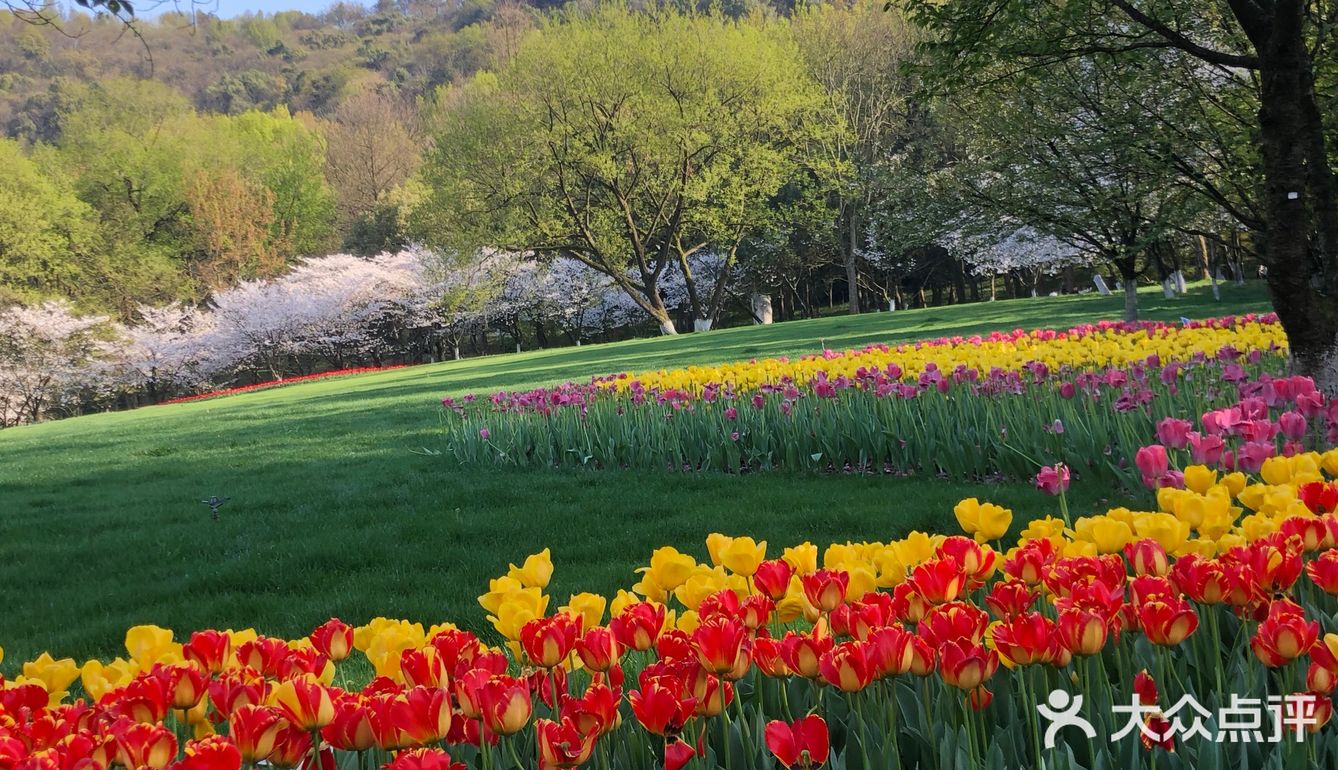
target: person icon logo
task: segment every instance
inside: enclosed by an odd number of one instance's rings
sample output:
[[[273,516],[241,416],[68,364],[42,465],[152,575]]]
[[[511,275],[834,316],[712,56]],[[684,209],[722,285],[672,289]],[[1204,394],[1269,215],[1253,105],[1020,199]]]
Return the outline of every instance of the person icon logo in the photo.
[[[1037,704],[1037,711],[1050,722],[1044,734],[1044,745],[1046,749],[1054,749],[1057,733],[1068,726],[1081,730],[1088,739],[1096,737],[1096,730],[1091,723],[1080,715],[1084,699],[1082,695],[1072,695],[1061,688],[1049,692],[1045,703]]]

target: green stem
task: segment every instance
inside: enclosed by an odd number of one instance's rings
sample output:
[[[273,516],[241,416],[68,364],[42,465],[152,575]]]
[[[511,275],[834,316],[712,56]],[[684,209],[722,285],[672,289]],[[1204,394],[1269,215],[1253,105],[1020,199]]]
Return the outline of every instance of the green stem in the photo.
[[[860,746],[862,764],[861,766],[862,770],[872,770],[870,764],[867,749],[867,727],[865,719],[863,703],[864,699],[863,693],[851,693],[850,697],[854,704],[859,725],[859,733],[858,737]]]
[[[732,766],[730,746],[730,721],[726,701],[725,684],[723,680],[718,678],[718,685],[720,696],[720,702],[723,734],[722,749],[724,760],[724,764],[727,770]]]

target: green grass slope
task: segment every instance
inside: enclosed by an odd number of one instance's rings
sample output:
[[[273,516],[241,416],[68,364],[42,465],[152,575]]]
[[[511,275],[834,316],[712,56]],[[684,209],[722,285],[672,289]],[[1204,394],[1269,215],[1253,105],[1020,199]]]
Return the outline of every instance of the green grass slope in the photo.
[[[1030,514],[1045,512],[1047,502],[1024,486],[976,486],[921,479],[763,475],[743,476],[465,470],[423,450],[441,447],[439,397],[529,386],[604,373],[806,352],[875,342],[1037,327],[1062,327],[1119,315],[1121,299],[1087,296],[1011,301],[818,320],[484,358],[309,383],[206,401],[83,417],[0,432],[0,646],[6,649],[5,671],[43,650],[76,657],[117,653],[126,626],[151,622],[179,629],[252,626],[274,634],[299,634],[333,614],[357,623],[379,614],[431,621],[449,619],[478,628],[485,622],[474,598],[511,562],[551,545],[557,567],[552,592],[559,598],[580,590],[611,591],[634,582],[631,570],[661,544],[702,552],[702,540],[711,530],[754,535],[780,544],[895,538],[912,529],[947,528],[952,505],[963,496],[982,495]],[[1220,304],[1199,286],[1187,297],[1165,302],[1158,291],[1141,296],[1145,318],[1202,317],[1268,309],[1261,289],[1226,287]],[[212,495],[231,496],[217,523],[201,500]],[[1076,506],[1095,505],[1101,490],[1078,490]]]

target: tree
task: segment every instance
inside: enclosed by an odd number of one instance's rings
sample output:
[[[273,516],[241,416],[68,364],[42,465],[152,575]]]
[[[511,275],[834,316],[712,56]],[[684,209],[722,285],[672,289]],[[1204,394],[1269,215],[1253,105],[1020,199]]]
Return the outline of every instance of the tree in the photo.
[[[961,95],[952,105],[952,116],[966,133],[965,171],[956,175],[958,189],[978,206],[989,223],[1008,217],[1048,234],[1117,268],[1124,286],[1126,321],[1137,318],[1137,282],[1144,253],[1192,219],[1194,197],[1177,183],[1174,168],[1161,160],[1163,139],[1157,131],[1139,125],[1140,110],[1124,98],[1133,79],[1142,88],[1157,89],[1132,67],[1118,67],[1101,60],[1072,60],[1051,66],[1044,72],[1000,73],[992,87]],[[1157,51],[1142,55],[1155,60]]]
[[[326,172],[337,196],[337,217],[347,236],[356,228],[365,231],[370,220],[394,215],[387,203],[388,195],[416,173],[421,157],[421,133],[417,127],[417,115],[400,100],[368,90],[358,93],[341,103],[330,120],[321,124],[327,143]],[[374,252],[386,247],[386,243],[371,245],[364,242],[362,246]]]
[[[1082,0],[1064,3],[1034,3],[1021,0],[905,0],[914,18],[931,29],[935,38],[925,47],[938,55],[934,69],[942,82],[968,82],[999,58],[1033,69],[1080,58],[1108,60],[1115,65],[1148,50],[1166,51],[1203,64],[1195,72],[1206,81],[1234,77],[1234,72],[1251,71],[1257,76],[1252,140],[1259,156],[1258,198],[1262,222],[1242,224],[1264,228],[1259,239],[1273,304],[1288,335],[1294,370],[1314,377],[1329,393],[1338,393],[1338,194],[1330,145],[1333,110],[1325,107],[1332,98],[1317,91],[1316,80],[1331,82],[1338,62],[1332,51],[1338,31],[1338,3],[1295,0],[1159,0]],[[1209,173],[1195,173],[1201,181],[1212,181]]]
[[[79,316],[65,301],[54,300],[31,306],[16,305],[0,312],[0,426],[39,420],[48,412],[72,406],[77,395],[89,380],[88,368],[106,350],[99,333],[108,319],[98,316]]]
[[[914,51],[914,33],[898,13],[883,11],[881,4],[860,1],[848,7],[827,4],[807,6],[797,12],[794,23],[795,35],[809,71],[823,89],[839,128],[819,136],[817,154],[833,191],[838,222],[836,241],[842,254],[852,315],[860,312],[859,257],[872,212],[884,206],[889,191],[887,178],[896,152],[909,141],[912,106],[912,84],[903,67]]]
[[[475,77],[443,117],[424,175],[433,192],[417,223],[430,242],[458,254],[473,254],[483,247],[573,258],[608,276],[670,334],[676,331],[660,287],[671,265],[682,271],[696,326],[709,329],[726,299],[726,277],[746,236],[764,224],[766,204],[798,170],[799,152],[819,123],[820,98],[779,25],[736,24],[717,17],[637,13],[612,7],[534,32],[500,74]],[[712,292],[701,292],[690,257],[711,249],[725,256]]]
[[[77,198],[64,180],[45,174],[13,141],[0,139],[0,167],[6,170],[0,177],[0,286],[18,298],[28,300],[58,296],[86,298],[102,278],[93,263],[98,249],[94,211]]]

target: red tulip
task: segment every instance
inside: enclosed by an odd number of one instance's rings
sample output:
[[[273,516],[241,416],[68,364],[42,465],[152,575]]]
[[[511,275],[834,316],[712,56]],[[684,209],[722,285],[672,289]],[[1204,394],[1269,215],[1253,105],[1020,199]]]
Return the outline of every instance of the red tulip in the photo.
[[[1060,611],[1057,628],[1061,642],[1071,655],[1088,656],[1098,654],[1104,647],[1108,638],[1109,628],[1106,618],[1100,613],[1076,607]]]
[[[1140,704],[1146,706],[1157,706],[1159,694],[1156,682],[1145,668],[1134,677],[1133,690]]]
[[[973,690],[993,676],[999,666],[999,658],[997,653],[977,644],[972,644],[966,640],[945,642],[939,649],[939,671],[946,683],[963,690]]]
[[[1136,575],[1143,576],[1165,576],[1170,568],[1169,558],[1165,550],[1157,540],[1146,538],[1135,542],[1125,545],[1125,555],[1132,566]]]
[[[1332,596],[1338,596],[1338,551],[1331,550],[1323,553],[1305,567],[1306,573],[1314,584],[1326,593]]]
[[[384,770],[466,770],[466,764],[459,762],[453,762],[448,753],[440,748],[421,748],[398,752],[390,763],[383,765]]]
[[[966,573],[960,564],[952,557],[928,560],[916,566],[912,571],[910,581],[924,598],[931,604],[940,604],[953,601],[961,594],[966,582]]]
[[[1319,629],[1318,621],[1306,621],[1301,607],[1287,600],[1276,600],[1270,607],[1267,618],[1260,624],[1250,644],[1257,657],[1266,666],[1273,668],[1280,667],[1311,651],[1318,639]]]
[[[210,704],[217,713],[225,719],[239,706],[262,703],[267,693],[267,683],[260,675],[248,668],[228,672],[211,682],[208,686]]]
[[[1145,602],[1137,608],[1139,623],[1149,641],[1157,645],[1170,646],[1180,644],[1197,629],[1199,620],[1193,608],[1185,600],[1167,596],[1163,596]]]
[[[1059,640],[1054,622],[1040,613],[1034,612],[1021,615],[1009,620],[1002,621],[994,627],[992,636],[998,653],[1017,665],[1030,665],[1040,663],[1048,663],[1054,660]]]
[[[289,724],[277,708],[249,704],[237,707],[229,716],[229,736],[241,752],[244,762],[251,764],[267,759],[274,750],[279,733]]]
[[[270,754],[267,760],[270,765],[285,770],[296,768],[307,760],[311,751],[312,737],[311,733],[293,724],[289,723],[282,728],[277,735],[274,749]]]
[[[183,657],[188,661],[194,662],[207,672],[214,674],[221,672],[228,664],[231,653],[231,638],[227,633],[211,630],[193,632],[189,641],[182,646]]]
[[[353,628],[336,618],[332,618],[314,630],[308,637],[314,648],[331,661],[338,662],[342,661],[348,657],[353,647],[354,637]]]
[[[639,602],[626,607],[620,615],[611,619],[609,626],[615,637],[625,648],[641,652],[652,649],[664,628],[666,615],[664,606],[657,603]]]
[[[679,738],[665,744],[665,770],[680,770],[688,764],[697,754],[696,750],[688,743]]]
[[[628,693],[628,701],[633,713],[642,727],[652,734],[664,736],[676,736],[682,731],[685,724],[694,714],[696,700],[688,693],[682,681],[674,676],[663,675],[643,678],[640,690]]]
[[[744,626],[751,631],[755,631],[768,623],[772,614],[775,610],[775,603],[767,597],[759,594],[750,596],[741,602],[738,609],[737,616]]]
[[[419,649],[410,648],[402,651],[400,657],[400,668],[404,681],[408,686],[435,687],[448,687],[448,670],[443,659],[435,647],[429,646]]]
[[[262,636],[242,644],[236,649],[236,656],[240,665],[257,671],[269,678],[277,678],[279,665],[289,655],[289,648],[284,640],[265,637]]]
[[[834,647],[819,658],[819,670],[824,680],[846,693],[861,691],[873,681],[876,672],[869,662],[864,651],[864,644],[860,642],[847,642]]]
[[[329,724],[334,719],[334,705],[330,690],[315,680],[307,678],[297,678],[281,682],[275,689],[274,699],[288,721],[300,728],[309,731],[320,729]]]
[[[982,711],[989,707],[994,698],[993,693],[984,686],[980,686],[972,690],[968,693],[968,702],[973,711]]]
[[[448,733],[452,717],[451,703],[447,691],[437,688],[413,687],[393,699],[391,714],[396,727],[412,738],[414,743],[427,744],[441,741]]]
[[[187,742],[184,748],[184,757],[180,765],[181,770],[240,770],[242,759],[241,753],[235,744],[227,738],[219,735],[214,735]]]
[[[1016,616],[1025,612],[1032,606],[1038,596],[1037,592],[1031,589],[1025,582],[1015,579],[1009,579],[996,583],[984,600],[991,613],[998,619],[1005,619]]]
[[[537,720],[536,727],[540,767],[545,769],[575,767],[587,762],[592,756],[597,733],[582,733],[570,719],[565,718],[559,723],[544,719]]]
[[[163,678],[171,701],[172,708],[180,710],[188,710],[195,707],[206,696],[209,679],[207,672],[195,663],[185,663],[176,665],[155,667],[155,673]]]
[[[758,567],[752,578],[754,585],[760,593],[774,601],[778,602],[785,598],[788,593],[791,578],[794,573],[794,568],[781,558],[762,562]]]
[[[376,736],[372,721],[372,713],[368,705],[359,697],[355,696],[343,699],[336,703],[334,720],[322,730],[322,736],[333,748],[343,751],[365,751],[376,745]]]
[[[569,615],[560,614],[551,617],[537,618],[526,623],[520,630],[520,645],[528,660],[535,666],[545,669],[552,669],[562,664],[572,652],[579,627],[579,621],[575,620]]]
[[[599,735],[604,735],[616,729],[622,723],[619,708],[621,700],[621,690],[602,683],[593,683],[579,699],[565,694],[563,698],[562,714],[572,720],[582,732],[598,731]]]
[[[114,731],[117,750],[117,762],[124,767],[133,770],[163,770],[177,755],[178,742],[172,731],[160,724],[135,723],[124,726]]]
[[[1306,687],[1309,691],[1326,695],[1330,694],[1338,683],[1338,676],[1334,672],[1317,662],[1312,662],[1307,670]]]
[[[786,665],[797,674],[808,679],[816,679],[820,677],[819,663],[820,657],[832,648],[833,642],[830,636],[819,636],[815,634],[807,634],[791,631],[786,634],[780,645],[780,654]]]
[[[966,639],[975,645],[983,639],[990,619],[986,612],[972,605],[961,602],[952,602],[936,606],[919,624],[917,633],[933,647],[937,647],[946,642],[959,639]]]
[[[875,678],[881,679],[889,676],[910,672],[914,658],[914,650],[912,644],[912,635],[900,626],[888,626],[871,630],[864,642],[865,655],[874,673]]]
[[[821,569],[800,577],[808,603],[822,613],[829,613],[845,602],[845,595],[849,582],[849,574],[845,571]]]
[[[482,648],[476,636],[470,632],[458,629],[445,629],[434,635],[429,642],[437,651],[447,669],[452,675],[456,675],[471,667]]]
[[[819,767],[826,763],[830,749],[830,739],[827,724],[820,716],[810,715],[791,723],[772,721],[767,724],[764,735],[767,747],[782,765],[787,768],[797,767],[806,770]]]
[[[739,667],[742,657],[746,670],[747,650],[744,644],[747,638],[747,630],[739,621],[727,618],[717,617],[704,622],[693,632],[692,639],[698,662],[708,671],[721,675],[733,672]]]
[[[612,631],[604,627],[595,627],[588,630],[574,642],[575,651],[587,669],[596,672],[605,672],[618,665],[622,648]]]
[[[528,724],[533,708],[531,693],[525,680],[509,676],[492,676],[479,690],[479,703],[484,726],[494,734],[505,736],[514,734],[522,729]]]

